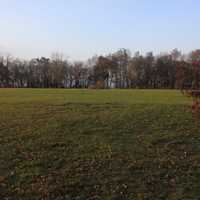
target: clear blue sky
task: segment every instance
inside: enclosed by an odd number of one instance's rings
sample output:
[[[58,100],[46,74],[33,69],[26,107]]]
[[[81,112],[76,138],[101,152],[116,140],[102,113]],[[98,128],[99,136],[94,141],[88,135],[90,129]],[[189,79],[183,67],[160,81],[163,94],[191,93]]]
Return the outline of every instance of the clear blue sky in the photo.
[[[8,52],[15,56],[26,58],[41,56],[50,56],[52,52],[59,51],[73,59],[80,60],[84,60],[96,54],[104,54],[115,51],[120,48],[128,48],[133,52],[139,50],[143,53],[150,51],[154,51],[155,53],[168,51],[174,48],[178,48],[184,52],[194,49],[200,48],[200,0],[0,0],[0,52]]]

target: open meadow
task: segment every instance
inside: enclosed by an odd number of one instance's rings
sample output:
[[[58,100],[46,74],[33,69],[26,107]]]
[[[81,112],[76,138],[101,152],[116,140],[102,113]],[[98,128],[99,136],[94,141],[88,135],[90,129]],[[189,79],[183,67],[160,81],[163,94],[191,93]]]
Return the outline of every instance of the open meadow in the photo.
[[[118,200],[181,199],[199,199],[200,195],[200,126],[198,120],[193,117],[189,107],[190,99],[182,95],[178,90],[102,90],[48,89],[0,89],[0,199],[5,200],[109,200]]]

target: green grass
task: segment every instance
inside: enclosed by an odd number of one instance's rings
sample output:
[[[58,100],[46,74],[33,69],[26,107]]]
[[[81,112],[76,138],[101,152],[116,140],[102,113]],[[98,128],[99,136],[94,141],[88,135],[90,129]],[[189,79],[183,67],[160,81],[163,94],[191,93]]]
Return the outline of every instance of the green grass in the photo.
[[[179,91],[169,90],[90,90],[34,89],[0,89],[0,199],[15,200],[65,200],[116,200],[181,199],[199,199],[200,195],[200,127],[199,122],[192,115],[188,107],[190,100],[182,95]]]

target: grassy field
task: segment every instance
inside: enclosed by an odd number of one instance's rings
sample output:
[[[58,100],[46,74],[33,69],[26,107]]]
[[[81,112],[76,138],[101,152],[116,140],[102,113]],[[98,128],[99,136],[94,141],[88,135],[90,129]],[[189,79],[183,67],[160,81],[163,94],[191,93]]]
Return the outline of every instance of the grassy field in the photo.
[[[109,200],[134,200],[165,199],[173,200],[192,199],[200,199],[200,126],[198,122],[192,115],[188,107],[191,102],[178,91],[166,90],[96,90],[28,89],[0,89],[0,199],[5,200]]]

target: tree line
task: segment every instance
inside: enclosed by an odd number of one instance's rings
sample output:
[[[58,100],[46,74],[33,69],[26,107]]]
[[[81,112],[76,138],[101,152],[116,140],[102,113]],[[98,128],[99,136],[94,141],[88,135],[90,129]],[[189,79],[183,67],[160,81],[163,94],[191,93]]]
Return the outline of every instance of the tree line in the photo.
[[[10,56],[0,56],[0,87],[13,88],[148,88],[157,89],[161,88],[166,89],[178,89],[191,88],[195,89],[199,87],[200,76],[199,72],[200,66],[200,50],[195,50],[185,56],[177,49],[172,50],[171,52],[154,56],[152,52],[147,53],[145,56],[137,52],[132,56],[130,51],[126,49],[121,49],[116,52],[105,56],[94,56],[86,62],[70,62],[64,58],[60,53],[54,53],[51,58],[46,58],[44,57],[32,59],[28,61],[13,58]]]

